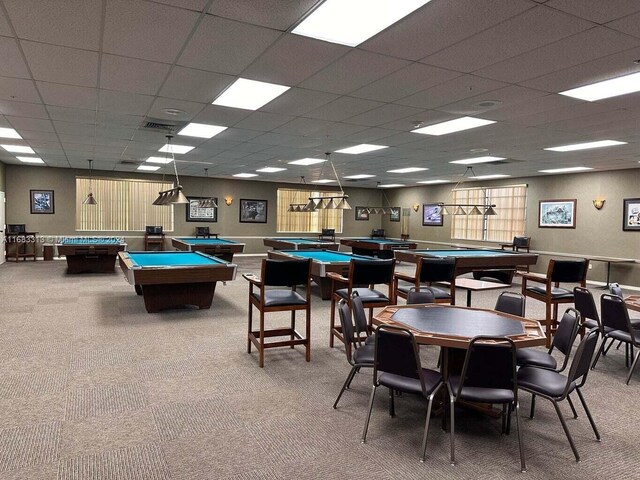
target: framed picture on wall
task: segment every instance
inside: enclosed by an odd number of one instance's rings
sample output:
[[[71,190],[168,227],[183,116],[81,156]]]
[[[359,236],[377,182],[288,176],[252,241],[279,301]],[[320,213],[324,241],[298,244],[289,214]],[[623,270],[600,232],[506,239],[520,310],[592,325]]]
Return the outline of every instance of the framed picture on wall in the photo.
[[[54,190],[30,190],[30,214],[54,214],[55,210],[54,205]]]
[[[636,198],[632,199],[623,199],[623,231],[640,231],[640,198]]]
[[[561,199],[559,200],[543,200],[539,201],[539,228],[576,228],[576,199]]]
[[[422,222],[423,226],[443,226],[443,218],[441,208],[438,204],[423,204],[423,213]]]
[[[267,208],[268,200],[240,199],[240,208],[239,219],[240,223],[267,223]]]
[[[399,207],[391,207],[390,216],[390,221],[393,222],[400,222],[401,208]]]
[[[355,220],[358,221],[368,221],[370,217],[369,210],[365,207],[360,206],[356,206],[355,209]]]
[[[186,207],[186,222],[217,222],[217,207],[200,207],[198,202],[206,197],[187,197],[189,202]],[[217,205],[218,200],[217,198],[213,198],[213,199]],[[209,199],[209,196],[205,198]]]

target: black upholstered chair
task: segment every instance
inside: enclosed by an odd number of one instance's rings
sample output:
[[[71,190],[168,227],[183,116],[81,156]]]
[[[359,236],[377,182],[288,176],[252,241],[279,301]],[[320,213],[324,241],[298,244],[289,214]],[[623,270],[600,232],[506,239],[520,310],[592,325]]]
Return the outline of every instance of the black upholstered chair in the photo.
[[[588,418],[597,440],[601,439],[594,421],[588,408],[581,390],[585,385],[590,368],[592,358],[596,348],[599,333],[597,329],[592,329],[585,336],[579,344],[567,375],[550,370],[533,367],[523,367],[519,369],[517,377],[519,389],[532,394],[530,418],[534,418],[536,395],[551,401],[559,418],[570,445],[577,461],[581,460],[558,404],[566,399],[570,402],[570,394],[576,391]],[[572,404],[570,403],[575,419],[577,415]]]
[[[421,461],[425,461],[427,439],[433,399],[444,383],[440,372],[421,367],[420,357],[414,336],[409,330],[385,325],[381,325],[376,329],[375,338],[375,346],[373,384],[369,405],[368,413],[363,432],[362,443],[366,442],[367,433],[377,387],[382,386],[389,388],[390,400],[390,406],[389,411],[391,416],[395,416],[394,399],[394,392],[400,392],[421,395],[428,400],[425,425],[421,451]],[[453,429],[451,435],[451,447],[453,456]]]
[[[200,227],[195,227],[196,231],[196,238],[209,238],[211,237],[210,228],[209,226],[198,226]]]
[[[395,265],[395,259],[374,259],[370,260],[360,259],[351,259],[349,269],[348,276],[344,277],[332,271],[326,275],[332,282],[332,293],[330,328],[330,347],[334,347],[334,337],[338,337],[342,341],[340,328],[335,321],[335,312],[336,304],[339,300],[343,299],[350,303],[354,292],[357,292],[365,308],[369,309],[369,323],[370,327],[374,308],[384,307],[391,304],[393,297],[393,273]],[[387,294],[375,289],[375,285],[387,284],[388,288]]]
[[[377,238],[382,238],[382,239],[386,238],[385,231],[385,229],[373,229],[371,233],[371,237],[372,239]]]
[[[375,333],[367,318],[364,305],[357,291],[354,291],[351,298],[351,311],[355,327],[356,334],[355,339],[360,345],[364,339],[365,345],[373,345],[375,338]]]
[[[625,361],[629,371],[626,382],[627,386],[629,384],[634,371],[637,365],[640,354],[640,330],[632,327],[626,304],[622,298],[618,296],[604,293],[601,297],[601,308],[602,322],[606,333],[597,355],[593,363],[594,369],[600,356],[605,349],[606,340],[611,339],[614,341],[619,341],[625,344]],[[639,350],[630,365],[630,361],[633,357],[633,347]]]
[[[260,279],[251,273],[242,275],[249,283],[248,337],[247,346],[247,352],[251,353],[252,342],[259,352],[259,366],[264,367],[264,349],[271,348],[289,346],[293,348],[297,345],[304,345],[306,353],[306,361],[310,362],[310,323],[311,295],[310,277],[311,259],[305,260],[284,260],[262,259]],[[265,328],[265,313],[291,311],[291,320],[290,327],[269,329]],[[297,310],[304,310],[306,314],[306,336],[302,336],[296,329],[295,322],[295,315]],[[257,308],[260,313],[260,322],[258,331],[252,328],[253,307]],[[290,337],[289,339],[272,342],[265,342],[267,337]],[[306,292],[302,296],[297,290],[297,286],[304,286]],[[271,289],[266,287],[281,287]]]
[[[550,259],[546,275],[527,273],[522,273],[522,295],[545,303],[545,324],[547,339],[547,348],[551,343],[551,338],[557,325],[558,313],[558,304],[573,303],[574,299],[573,290],[559,287],[561,283],[578,283],[580,287],[585,287],[589,260],[585,259],[577,260],[560,260]]]
[[[516,413],[516,425],[519,443],[521,467],[521,471],[526,471],[525,459],[519,422],[518,387],[516,372],[516,348],[514,343],[511,339],[504,337],[496,337],[478,336],[471,340],[466,355],[461,374],[450,374],[447,381],[450,394],[450,404],[451,431],[453,437],[455,428],[454,419],[454,401],[464,400],[469,402],[488,403],[502,405],[502,431],[506,434],[510,429],[510,412],[513,407]],[[455,464],[454,450],[452,446],[451,462]]]
[[[560,372],[564,371],[567,366],[573,344],[575,342],[581,322],[581,315],[575,308],[568,308],[564,314],[561,320],[548,352],[535,348],[522,348],[517,350],[516,357],[518,366],[533,366]],[[554,350],[560,351],[564,356],[564,362],[558,367],[557,360],[551,355]]]
[[[581,287],[574,287],[573,292],[575,309],[579,311],[582,318],[581,337],[583,337],[585,329],[590,330],[596,327],[600,332],[603,337],[605,333],[604,332],[592,293],[587,288]]]
[[[322,241],[330,241],[335,242],[335,229],[326,229],[324,227],[319,235],[319,240]]]
[[[153,249],[151,247],[157,246],[160,251],[164,250],[164,244],[165,234],[162,226],[146,226],[145,230],[145,234],[144,241],[145,251]]]
[[[620,284],[614,283],[610,286],[610,293],[613,295],[620,296],[618,297],[623,298],[623,294],[622,290],[619,285]],[[636,318],[630,317],[630,320],[632,328],[639,329],[640,327],[640,318]]]
[[[493,309],[500,312],[523,317],[525,316],[526,299],[522,294],[515,292],[511,292],[507,291],[500,294]]]
[[[394,303],[397,303],[397,297],[406,298],[410,289],[413,288],[418,292],[422,286],[430,286],[435,298],[435,303],[449,303],[455,306],[455,259],[449,258],[440,258],[422,257],[416,267],[416,271],[414,276],[401,273],[394,273]],[[446,289],[432,286],[436,282],[448,282],[450,286]]]
[[[530,247],[531,237],[521,236],[514,236],[512,243],[508,244],[501,244],[501,250],[511,249],[513,251],[518,252],[523,251],[529,253],[530,251]],[[529,265],[516,266],[517,270],[529,272]]]
[[[352,319],[352,315],[348,304],[345,300],[341,300],[338,304],[338,309],[341,327],[342,327],[342,340],[345,346],[345,351],[347,360],[352,367],[333,406],[334,409],[337,408],[338,403],[345,390],[349,388],[352,381],[361,368],[372,368],[374,365],[374,345],[368,344],[357,346],[356,339]]]
[[[435,303],[436,299],[434,291],[431,287],[420,287],[419,291],[412,286],[407,293],[406,301],[408,305],[415,304],[426,304]]]

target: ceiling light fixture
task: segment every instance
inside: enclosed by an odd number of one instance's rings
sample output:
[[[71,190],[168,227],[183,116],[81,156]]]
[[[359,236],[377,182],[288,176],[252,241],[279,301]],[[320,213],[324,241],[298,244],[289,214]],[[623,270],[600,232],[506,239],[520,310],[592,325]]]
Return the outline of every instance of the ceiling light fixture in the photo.
[[[83,202],[84,205],[97,205],[97,202],[92,192],[93,192],[92,187],[92,164],[93,160],[92,159],[88,159],[90,173],[89,174],[89,192],[86,198]]]
[[[346,148],[339,150],[337,150],[336,153],[353,154],[360,154],[379,150],[388,148],[390,147],[382,145],[364,144],[361,144]]]
[[[287,170],[286,168],[272,167],[267,167],[263,168],[256,170],[257,172],[266,173],[276,173],[278,172]]]
[[[599,100],[627,94],[640,91],[640,73],[636,73],[627,75],[568,90],[559,92],[559,94],[592,102]]]
[[[469,158],[451,161],[448,163],[455,164],[470,165],[475,164],[488,163],[507,159],[504,157],[488,156],[484,156],[480,157]]]
[[[224,126],[212,125],[197,123],[190,123],[182,129],[178,134],[179,135],[210,139],[228,128]]]
[[[356,180],[361,179],[372,178],[376,176],[377,175],[367,174],[355,174],[357,175],[353,175],[342,177],[345,179],[349,179]]]
[[[152,204],[159,206],[166,206],[172,204],[189,204],[188,200],[182,191],[182,186],[180,185],[176,163],[174,157],[174,151],[172,147],[171,141],[173,137],[172,135],[167,135],[167,144],[163,148],[167,155],[167,159],[171,155],[171,163],[173,163],[175,178],[174,187],[164,191],[160,191],[158,196]],[[191,149],[194,147],[189,147],[187,148]],[[154,168],[160,168],[159,166]]]
[[[3,148],[9,152],[16,153],[20,153],[35,154],[34,150],[30,147],[26,146],[10,145],[0,145]]]
[[[0,137],[3,138],[22,139],[22,138],[18,132],[14,129],[10,128],[0,128]]]
[[[387,173],[401,173],[399,174],[408,173],[412,173],[420,171],[424,171],[428,170],[428,168],[420,167],[409,167],[405,168],[391,170],[388,170]]]
[[[239,173],[231,175],[234,177],[241,178],[248,178],[255,177],[259,176],[257,174],[249,173]]]
[[[543,149],[549,151],[564,152],[580,150],[620,145],[627,144],[627,142],[618,141],[612,140],[601,140],[603,141],[585,142],[586,143],[573,144],[561,146],[545,148]]]
[[[578,166],[576,167],[572,167],[560,168],[552,169],[540,170],[537,172],[544,173],[566,173],[586,171],[592,170],[594,169],[590,167]]]
[[[37,157],[32,157],[16,156],[16,158],[20,161],[24,163],[37,164],[44,164],[44,162],[41,158]]]
[[[157,166],[145,165],[141,165],[137,167],[137,170],[144,171],[149,171],[151,172],[159,170],[162,167]]]
[[[310,165],[326,162],[327,161],[326,159],[308,158],[304,158],[302,159],[296,160],[288,162],[288,164],[295,165],[309,166]]]
[[[159,157],[158,157],[153,156],[146,159],[146,162],[150,163],[161,164],[166,164],[171,163],[172,159],[171,158]]]
[[[392,188],[403,187],[406,185],[402,184],[378,184],[377,187],[380,188]]]
[[[450,181],[446,180],[439,179],[435,179],[433,180],[420,181],[416,182],[419,184],[423,184],[427,185],[436,184],[451,183]]]
[[[189,152],[195,148],[194,146],[178,145],[172,145],[168,143],[162,147],[157,151],[165,153],[171,153],[171,160],[175,160],[173,159],[174,154],[185,154]],[[165,163],[170,163],[170,161],[169,161]]]
[[[411,130],[412,133],[424,134],[438,136],[453,133],[496,123],[495,121],[466,116],[456,119],[431,125]]]
[[[212,104],[222,106],[250,110],[257,110],[290,89],[290,87],[282,85],[240,78],[239,78],[233,83],[227,89],[212,102]]]

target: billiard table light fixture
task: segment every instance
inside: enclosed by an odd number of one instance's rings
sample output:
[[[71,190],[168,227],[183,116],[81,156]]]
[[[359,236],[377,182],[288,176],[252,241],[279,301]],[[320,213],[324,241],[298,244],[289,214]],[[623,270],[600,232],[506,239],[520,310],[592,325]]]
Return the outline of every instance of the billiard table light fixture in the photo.
[[[94,196],[92,192],[92,164],[93,160],[92,159],[88,159],[90,173],[89,174],[89,192],[86,198],[83,202],[83,205],[97,205],[97,201]]]
[[[440,208],[440,215],[450,215],[452,209],[453,215],[494,216],[498,214],[495,210],[496,205],[486,202],[483,204],[450,204],[442,202],[438,202],[436,205]],[[467,166],[466,170],[462,175],[460,179],[453,188],[449,196],[450,197],[456,189],[463,181],[468,172],[474,177],[476,176],[471,166]]]
[[[310,196],[307,203],[291,203],[286,212],[314,212],[317,210],[325,209],[330,210],[335,209],[344,210],[353,208],[349,204],[347,200],[349,196],[345,194],[336,171],[333,163],[330,159],[330,152],[325,153],[326,158],[325,162],[330,164],[340,190],[339,195],[321,196]],[[306,183],[303,176],[301,176],[301,183],[306,185]],[[319,175],[322,177],[322,170]]]
[[[159,192],[159,194],[152,204],[158,206],[166,206],[172,204],[189,204],[188,200],[182,191],[182,187],[180,184],[175,160],[171,143],[172,135],[167,135],[167,146],[166,151],[168,160],[169,153],[171,153],[171,163],[173,164],[175,177],[174,188]]]
[[[205,198],[201,198],[198,202],[198,207],[201,208],[218,208],[218,206],[214,197],[209,197]],[[208,180],[208,168],[204,169],[206,181]],[[204,185],[203,187],[203,192],[204,190]]]

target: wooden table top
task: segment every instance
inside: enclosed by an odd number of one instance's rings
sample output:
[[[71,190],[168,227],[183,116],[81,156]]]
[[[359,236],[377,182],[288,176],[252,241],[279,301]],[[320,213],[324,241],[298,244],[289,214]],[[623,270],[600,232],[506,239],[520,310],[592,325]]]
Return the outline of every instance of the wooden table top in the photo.
[[[633,295],[629,296],[624,299],[628,309],[634,310],[636,311],[640,311],[640,295]]]

